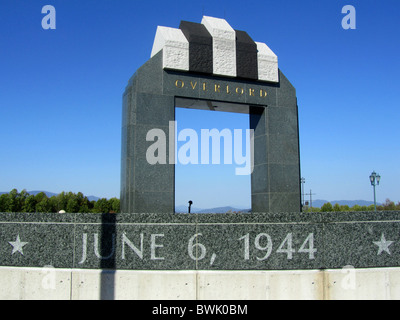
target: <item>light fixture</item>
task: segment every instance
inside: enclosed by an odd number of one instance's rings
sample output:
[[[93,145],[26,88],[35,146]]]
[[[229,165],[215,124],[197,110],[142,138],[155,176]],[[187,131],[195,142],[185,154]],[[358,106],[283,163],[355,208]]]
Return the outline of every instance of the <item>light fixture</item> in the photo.
[[[376,185],[379,185],[380,179],[381,178],[379,174],[377,174],[374,170],[369,177],[370,179],[371,185],[373,186],[374,198],[374,206],[375,212],[377,211],[376,204],[376,191],[375,189]]]

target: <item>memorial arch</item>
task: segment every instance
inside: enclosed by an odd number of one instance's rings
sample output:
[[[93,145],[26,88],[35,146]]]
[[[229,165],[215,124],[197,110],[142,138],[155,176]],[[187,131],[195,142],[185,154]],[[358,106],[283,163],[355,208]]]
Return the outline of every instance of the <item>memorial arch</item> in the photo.
[[[150,59],[138,69],[129,81],[123,96],[122,152],[121,175],[121,211],[131,213],[173,213],[175,204],[174,155],[175,146],[172,142],[166,146],[167,158],[172,161],[165,163],[149,164],[146,158],[146,150],[152,142],[146,140],[147,133],[154,128],[162,129],[168,136],[166,141],[176,141],[171,139],[175,132],[169,124],[175,120],[175,107],[179,104],[195,101],[195,107],[213,109],[217,104],[221,111],[230,111],[248,113],[250,121],[249,127],[254,130],[254,167],[251,174],[251,199],[253,212],[299,212],[301,199],[300,194],[300,170],[297,99],[295,89],[278,67],[278,58],[265,43],[253,41],[246,32],[233,29],[225,19],[204,16],[201,23],[181,21],[179,28],[158,27],[156,33]]]

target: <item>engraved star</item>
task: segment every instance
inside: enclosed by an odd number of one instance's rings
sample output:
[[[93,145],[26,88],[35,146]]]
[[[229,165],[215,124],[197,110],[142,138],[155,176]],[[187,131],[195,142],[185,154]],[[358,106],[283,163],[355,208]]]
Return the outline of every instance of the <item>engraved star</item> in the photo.
[[[24,255],[23,251],[23,247],[27,244],[29,243],[27,242],[21,242],[19,234],[18,233],[16,240],[17,241],[11,242],[8,243],[12,246],[13,246],[12,255],[17,252],[22,253],[20,254]]]
[[[379,255],[384,251],[388,253],[389,255],[391,254],[389,250],[389,246],[394,242],[392,241],[387,241],[385,238],[384,234],[382,232],[381,240],[379,241],[374,241],[373,243],[379,247],[379,249],[377,255]]]

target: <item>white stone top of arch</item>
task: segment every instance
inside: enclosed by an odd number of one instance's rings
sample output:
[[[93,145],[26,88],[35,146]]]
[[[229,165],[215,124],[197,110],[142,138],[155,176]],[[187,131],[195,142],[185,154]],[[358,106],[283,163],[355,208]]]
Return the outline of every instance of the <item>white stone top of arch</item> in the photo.
[[[203,24],[211,35],[213,40],[213,74],[222,76],[237,77],[236,50],[236,32],[225,19],[218,18],[207,16],[203,16],[201,23]],[[181,29],[159,26],[158,25],[151,54],[151,58],[160,51],[163,50],[163,68],[185,71],[189,71],[189,43]],[[255,42],[257,46],[258,81],[279,82],[278,63],[278,57],[265,43]]]
[[[152,49],[151,56],[152,57],[161,50],[163,50],[163,68],[174,69],[188,71],[189,69],[189,43],[183,33],[180,29],[172,28],[168,27],[158,26]]]
[[[257,53],[258,65],[258,78],[259,80],[275,82],[279,82],[278,65],[278,58],[274,52],[264,43],[259,42],[255,42],[257,46],[258,54]]]
[[[235,31],[229,24],[225,19],[218,18],[207,16],[203,16],[201,23],[205,26],[209,33],[214,37],[221,38],[229,40],[236,40],[236,35]]]
[[[217,75],[236,77],[237,74],[236,69],[236,32],[228,23],[225,19],[216,18],[207,16],[204,16],[201,23],[204,25],[213,38],[213,73]]]

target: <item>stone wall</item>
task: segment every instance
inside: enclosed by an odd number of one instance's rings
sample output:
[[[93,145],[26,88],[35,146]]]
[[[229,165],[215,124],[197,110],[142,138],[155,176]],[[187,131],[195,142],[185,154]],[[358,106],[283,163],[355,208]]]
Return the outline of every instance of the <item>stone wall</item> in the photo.
[[[400,263],[400,253],[398,249],[400,237],[400,212],[348,212],[344,213],[291,213],[269,214],[262,213],[230,214],[74,214],[0,213],[0,265],[11,267],[42,267],[90,269],[146,270],[259,270],[338,269],[348,266],[355,268],[388,267],[398,267]]]

